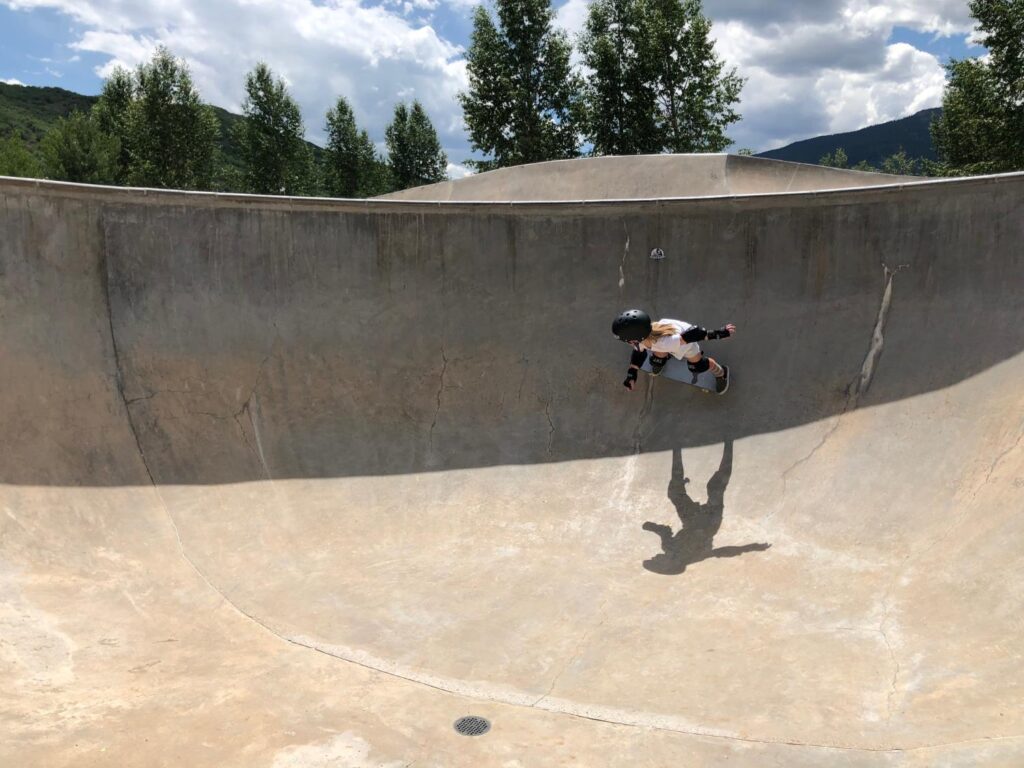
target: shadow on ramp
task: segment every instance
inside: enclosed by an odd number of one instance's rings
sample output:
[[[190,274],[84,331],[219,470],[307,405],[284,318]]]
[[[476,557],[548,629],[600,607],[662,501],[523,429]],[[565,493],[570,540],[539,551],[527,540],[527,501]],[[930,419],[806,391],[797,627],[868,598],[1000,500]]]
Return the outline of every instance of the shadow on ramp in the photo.
[[[710,558],[731,558],[750,552],[761,552],[770,548],[770,543],[753,543],[740,546],[713,547],[713,540],[722,525],[724,509],[724,496],[732,473],[733,463],[733,440],[725,441],[720,466],[707,483],[707,503],[699,504],[690,497],[685,486],[691,481],[685,476],[681,449],[675,449],[672,454],[672,472],[667,495],[675,507],[681,523],[680,529],[674,534],[670,526],[648,521],[643,524],[643,529],[659,535],[663,552],[643,562],[645,570],[662,575],[681,575],[689,566]]]

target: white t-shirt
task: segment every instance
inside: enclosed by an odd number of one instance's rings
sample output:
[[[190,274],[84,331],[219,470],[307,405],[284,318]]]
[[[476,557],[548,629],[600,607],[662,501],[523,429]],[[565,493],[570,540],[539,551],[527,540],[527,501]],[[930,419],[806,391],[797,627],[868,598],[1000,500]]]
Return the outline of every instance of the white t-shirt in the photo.
[[[700,346],[695,342],[685,342],[681,335],[695,326],[684,321],[673,319],[665,318],[658,321],[658,323],[671,325],[678,331],[670,336],[664,336],[655,340],[650,351],[661,353],[667,353],[681,360],[688,357],[694,357],[700,353]]]

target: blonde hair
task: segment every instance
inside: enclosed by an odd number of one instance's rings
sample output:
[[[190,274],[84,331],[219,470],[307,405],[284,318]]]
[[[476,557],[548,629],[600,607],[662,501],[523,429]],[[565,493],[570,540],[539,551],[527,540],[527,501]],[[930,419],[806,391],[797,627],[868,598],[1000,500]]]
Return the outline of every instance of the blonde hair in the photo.
[[[679,333],[678,327],[673,324],[658,321],[652,324],[652,330],[647,338],[655,340],[665,337],[675,335]]]

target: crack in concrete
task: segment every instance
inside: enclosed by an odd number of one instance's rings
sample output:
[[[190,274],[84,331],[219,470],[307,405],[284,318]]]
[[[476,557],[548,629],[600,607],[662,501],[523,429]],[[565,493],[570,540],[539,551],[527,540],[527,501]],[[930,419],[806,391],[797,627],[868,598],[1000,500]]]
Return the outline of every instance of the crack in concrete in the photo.
[[[992,462],[978,490],[989,482],[996,468],[1002,460],[1019,446],[1024,438],[1024,422],[1018,429],[1018,434],[1016,440],[1008,447],[997,455]]]
[[[548,456],[552,456],[552,448],[555,431],[555,427],[551,417],[550,408],[551,410],[551,400],[547,401],[544,401],[544,411],[546,419],[548,423],[549,431],[546,449],[546,453]]]
[[[852,402],[848,409],[851,410],[856,408],[860,398],[869,388],[874,375],[875,369],[884,347],[884,332],[892,300],[893,284],[895,275],[904,270],[909,268],[909,264],[898,265],[895,269],[891,269],[883,262],[883,270],[885,281],[882,298],[869,345],[860,373],[851,392]]]
[[[554,677],[546,692],[529,706],[535,707],[550,696],[559,681],[563,675],[578,659],[582,653],[583,647],[594,633],[604,624],[607,619],[606,609],[607,610],[608,597],[606,597],[599,608],[598,613],[600,619],[596,624],[585,631],[577,642],[573,651],[570,657]]]
[[[642,443],[642,431],[643,423],[649,415],[653,407],[654,391],[654,386],[652,381],[645,381],[646,388],[644,394],[644,402],[639,412],[633,434],[634,452],[635,455],[641,453]]]
[[[445,377],[448,365],[448,359],[444,348],[442,345],[441,352],[443,362],[439,377],[439,383],[436,398],[436,406],[432,421],[429,429],[428,438],[428,450],[433,450],[433,436],[442,405],[442,397],[445,387]]]
[[[259,461],[264,473],[265,479],[269,480],[273,479],[264,453],[260,436],[258,421],[259,413],[258,390],[266,365],[273,355],[273,349],[264,358],[259,365],[253,386],[239,410],[231,415],[240,432],[244,443],[249,450]],[[241,419],[243,415],[248,416],[248,420],[253,433],[255,444],[250,440]]]
[[[897,574],[892,579],[883,599],[884,610],[882,619],[879,624],[878,630],[888,650],[890,659],[893,666],[893,673],[890,682],[890,688],[886,700],[886,724],[890,724],[893,713],[893,699],[898,694],[897,683],[901,667],[894,648],[888,634],[887,627],[891,618],[893,593],[897,582],[906,566],[906,558],[903,566]]]
[[[525,383],[529,362],[528,357],[527,359],[524,354],[521,358],[520,363],[522,367],[522,374],[517,393],[517,403],[521,402],[523,388]]]
[[[619,267],[619,275],[618,286],[620,290],[624,287],[625,282],[624,271],[625,263],[629,253],[630,245],[630,237],[627,225],[623,221],[623,226],[625,233],[625,244],[623,253]]]
[[[100,269],[102,273],[101,284],[106,312],[114,362],[115,372],[114,380],[116,388],[124,406],[128,426],[134,440],[141,461],[152,486],[156,486],[155,480],[144,451],[139,433],[132,414],[131,404],[126,395],[125,389],[124,372],[113,317],[113,312],[110,291],[110,280],[109,265],[107,259],[106,248],[102,247],[100,251]]]
[[[873,379],[875,370],[884,345],[884,332],[892,300],[894,276],[903,270],[910,268],[910,264],[901,264],[892,270],[883,262],[882,266],[885,280],[882,297],[866,355],[859,373],[847,388],[846,400],[832,425],[810,452],[790,465],[782,474],[783,487],[781,496],[784,500],[788,487],[788,478],[790,474],[813,457],[837,431],[845,415],[857,409],[862,395],[866,393]],[[770,520],[775,512],[774,508],[765,518]]]

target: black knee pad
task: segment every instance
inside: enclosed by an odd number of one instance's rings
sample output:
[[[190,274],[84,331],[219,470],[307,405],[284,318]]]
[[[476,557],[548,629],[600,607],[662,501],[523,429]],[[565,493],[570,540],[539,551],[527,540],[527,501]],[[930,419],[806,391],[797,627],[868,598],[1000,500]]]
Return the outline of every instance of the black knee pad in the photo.
[[[710,364],[707,357],[703,356],[698,362],[694,363],[688,361],[688,369],[692,372],[698,374],[709,370]]]
[[[669,358],[667,357],[663,358],[652,355],[650,358],[650,364],[653,374],[659,374],[667,363]]]

